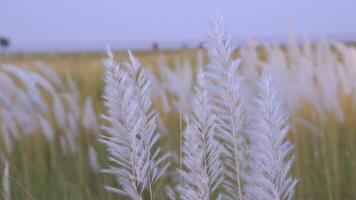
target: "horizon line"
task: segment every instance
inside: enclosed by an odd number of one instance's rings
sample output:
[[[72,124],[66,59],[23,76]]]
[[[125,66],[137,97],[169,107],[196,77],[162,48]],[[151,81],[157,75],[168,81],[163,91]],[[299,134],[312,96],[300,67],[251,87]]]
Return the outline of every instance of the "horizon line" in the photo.
[[[14,46],[10,45],[6,50],[1,52],[12,54],[33,53],[52,53],[89,52],[105,52],[106,46],[109,45],[114,51],[125,51],[129,49],[133,51],[148,50],[152,50],[154,44],[158,44],[158,49],[171,49],[194,48],[199,48],[201,45],[206,43],[206,38],[202,39],[168,40],[160,40],[152,41],[154,40],[130,41],[117,41],[105,42],[101,41],[93,42],[66,42],[46,44],[18,44]],[[331,41],[352,42],[356,41],[356,33],[326,34],[313,35],[293,34],[292,35],[276,36],[269,36],[251,37],[243,39],[241,38],[232,38],[231,41],[234,45],[241,46],[254,42],[261,44],[265,43],[278,44],[286,44],[291,36],[296,41],[300,43],[304,41],[315,42],[324,39]]]

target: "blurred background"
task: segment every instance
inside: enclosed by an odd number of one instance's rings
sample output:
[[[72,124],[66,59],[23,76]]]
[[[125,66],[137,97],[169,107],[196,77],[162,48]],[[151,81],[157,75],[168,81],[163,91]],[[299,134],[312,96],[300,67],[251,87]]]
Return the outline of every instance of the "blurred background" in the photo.
[[[74,0],[49,1],[43,0],[31,0],[27,1],[15,0],[8,1],[2,0],[0,4],[0,36],[8,41],[8,45],[2,45],[7,52],[21,53],[28,52],[69,52],[104,51],[107,43],[114,49],[149,49],[154,46],[164,48],[196,47],[206,40],[209,27],[209,20],[213,19],[218,11],[222,14],[227,25],[227,30],[234,43],[241,43],[251,40],[274,42],[285,42],[288,29],[294,29],[295,33],[306,34],[311,38],[325,36],[329,39],[351,41],[356,38],[355,10],[356,2],[351,0],[298,0],[276,0],[260,1],[256,0],[244,1],[223,0],[219,1],[209,1],[199,0],[195,1],[177,0],[170,1],[156,0],[141,1],[137,0]]]

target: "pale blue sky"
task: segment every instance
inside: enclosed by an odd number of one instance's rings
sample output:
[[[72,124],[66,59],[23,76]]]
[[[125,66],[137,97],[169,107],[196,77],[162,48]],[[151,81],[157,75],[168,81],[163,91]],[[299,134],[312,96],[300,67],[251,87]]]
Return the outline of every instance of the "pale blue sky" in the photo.
[[[205,40],[209,29],[209,20],[214,19],[217,10],[223,15],[230,35],[235,39],[255,38],[259,39],[286,36],[289,25],[293,25],[297,33],[305,33],[313,35],[340,36],[356,36],[356,0],[229,0],[212,1],[204,0],[113,0],[0,0],[0,35],[4,35],[10,38],[12,42],[12,50],[48,50],[104,49],[106,43],[122,48],[149,47],[153,41],[158,41],[163,46],[174,46],[185,42],[191,44]]]

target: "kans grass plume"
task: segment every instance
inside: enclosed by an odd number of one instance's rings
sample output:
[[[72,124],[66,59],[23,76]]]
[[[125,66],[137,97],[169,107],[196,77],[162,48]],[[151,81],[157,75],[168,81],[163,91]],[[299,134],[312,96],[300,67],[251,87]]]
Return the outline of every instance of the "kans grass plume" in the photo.
[[[222,150],[221,146],[216,137],[216,118],[212,111],[212,105],[208,95],[205,81],[204,72],[201,70],[198,75],[198,79],[192,106],[192,115],[186,120],[187,126],[183,136],[183,169],[179,170],[183,180],[177,189],[181,200],[187,200],[194,199],[201,200],[211,200],[213,194],[219,187],[223,179],[223,170],[220,155]]]
[[[286,141],[286,136],[289,130],[288,121],[288,116],[283,109],[281,101],[278,98],[277,93],[272,84],[271,74],[268,68],[263,74],[258,84],[258,96],[252,112],[254,116],[254,121],[253,126],[249,129],[251,158],[251,173],[248,178],[246,190],[247,199],[256,200],[276,200],[293,199],[294,187],[297,182],[295,178],[288,176],[288,173],[292,165],[293,159],[290,155],[293,145],[288,141]]]
[[[112,53],[108,49],[108,58],[106,61],[104,98],[108,113],[104,118],[107,120],[109,125],[104,127],[108,135],[102,137],[102,141],[106,144],[109,152],[109,159],[112,163],[111,167],[105,171],[115,175],[118,183],[120,187],[107,187],[108,190],[130,198],[135,200],[139,200],[143,199],[144,192],[148,192],[150,199],[154,199],[153,192],[154,185],[167,169],[169,164],[168,159],[170,154],[163,154],[157,144],[160,139],[160,135],[157,131],[156,122],[158,116],[156,112],[154,111],[150,97],[150,85],[140,64],[129,51],[130,62],[120,65],[115,62]]]
[[[216,123],[218,133],[224,146],[223,156],[225,167],[225,185],[226,199],[242,199],[242,186],[243,166],[242,164],[244,161],[242,149],[244,148],[244,139],[242,129],[243,124],[241,91],[240,88],[242,78],[237,72],[239,65],[239,60],[233,60],[231,55],[233,51],[224,31],[224,27],[221,16],[218,16],[217,20],[213,21],[213,31],[210,35],[210,41],[208,45],[210,63],[208,67],[208,73],[210,80],[209,88],[214,102],[214,112],[217,118]]]

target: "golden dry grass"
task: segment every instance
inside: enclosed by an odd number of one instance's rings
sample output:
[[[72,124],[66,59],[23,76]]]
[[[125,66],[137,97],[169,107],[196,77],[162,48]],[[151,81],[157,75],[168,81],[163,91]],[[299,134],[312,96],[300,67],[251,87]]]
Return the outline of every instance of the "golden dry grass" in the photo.
[[[336,120],[333,113],[326,114],[324,121],[315,115],[314,108],[306,104],[299,111],[298,116],[303,117],[304,122],[293,120],[291,139],[296,145],[295,149],[296,161],[292,172],[299,180],[296,192],[296,199],[322,199],[329,200],[356,199],[356,107],[349,97],[341,97],[346,120],[342,123]],[[84,146],[75,157],[67,158],[59,155],[58,143],[48,144],[36,135],[21,143],[10,158],[11,169],[11,175],[17,179],[32,195],[34,199],[87,199],[121,199],[104,191],[101,187],[104,183],[112,183],[112,179],[100,174],[93,174],[87,166],[85,143],[79,144]],[[70,75],[76,80],[83,96],[89,95],[93,97],[96,110],[100,113],[104,113],[101,98],[103,87],[103,67],[101,63],[105,57],[105,53],[66,53],[59,54],[6,55],[0,62],[9,63],[19,66],[32,66],[34,61],[39,60],[54,68],[62,76]],[[179,120],[176,113],[171,113],[163,116],[165,122],[170,132],[165,141],[165,145],[174,151],[178,149]],[[138,59],[146,66],[154,70],[158,63],[158,52],[134,52]],[[169,63],[173,63],[175,57],[187,58],[195,62],[196,50],[181,50],[160,52],[165,55]],[[30,199],[19,185],[11,182],[14,199]],[[128,57],[125,52],[118,52],[114,54],[117,60],[124,60]],[[105,166],[105,150],[100,146],[101,163]]]

